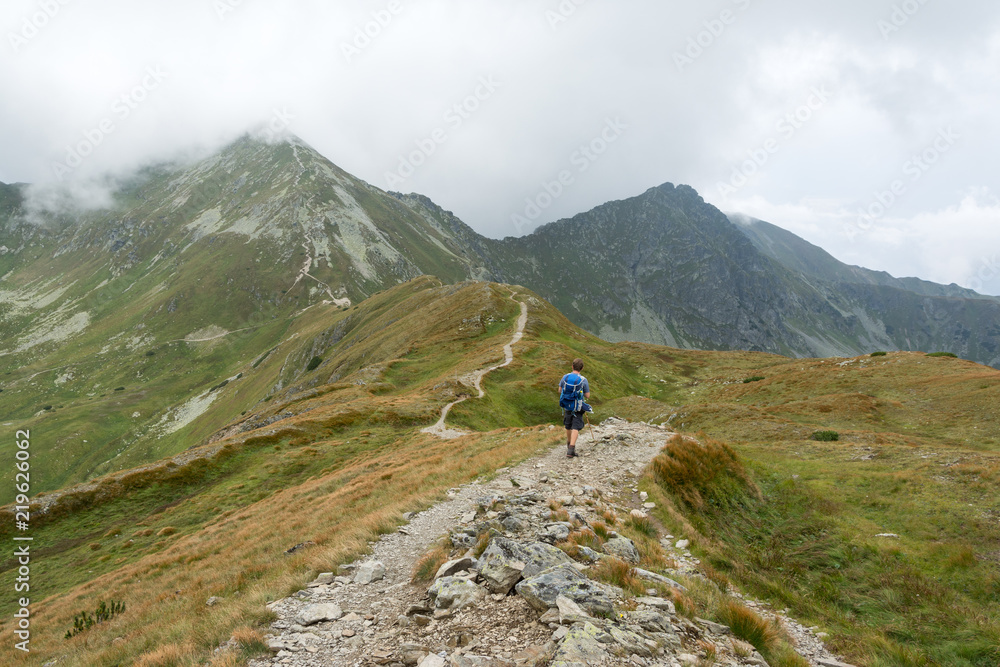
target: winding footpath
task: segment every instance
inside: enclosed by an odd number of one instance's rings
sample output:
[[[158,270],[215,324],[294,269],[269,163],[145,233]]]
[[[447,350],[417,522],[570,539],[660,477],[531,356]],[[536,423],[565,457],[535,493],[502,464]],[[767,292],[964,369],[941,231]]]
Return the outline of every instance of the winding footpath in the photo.
[[[509,365],[514,360],[513,346],[522,339],[527,322],[528,310],[526,303],[515,300],[516,293],[512,293],[510,298],[520,305],[520,313],[513,336],[509,342],[503,347],[504,357],[504,362],[494,366],[474,372],[469,378],[478,393],[477,398],[481,398],[486,394],[481,385],[483,377],[489,373]],[[444,406],[437,424],[421,430],[422,432],[432,434],[444,439],[454,439],[468,434],[468,432],[457,429],[451,429],[446,426],[447,415],[454,406],[470,398],[469,396],[464,396]]]

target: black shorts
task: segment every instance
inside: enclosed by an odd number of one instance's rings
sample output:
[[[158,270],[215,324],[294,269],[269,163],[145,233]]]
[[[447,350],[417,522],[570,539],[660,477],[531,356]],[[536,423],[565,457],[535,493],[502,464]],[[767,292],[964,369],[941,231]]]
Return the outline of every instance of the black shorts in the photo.
[[[584,427],[584,412],[575,412],[568,410],[564,410],[564,425],[567,430],[574,430],[581,431]]]

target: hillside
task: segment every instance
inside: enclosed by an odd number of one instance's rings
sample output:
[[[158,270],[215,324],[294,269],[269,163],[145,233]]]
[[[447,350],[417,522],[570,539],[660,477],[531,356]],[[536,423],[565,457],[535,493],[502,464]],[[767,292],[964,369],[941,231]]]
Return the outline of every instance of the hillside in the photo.
[[[738,457],[732,467],[757,496],[727,482],[725,467],[711,477],[659,476],[655,464],[640,485],[657,504],[658,531],[688,537],[701,574],[725,587],[736,584],[824,630],[833,649],[860,665],[914,664],[993,665],[1000,634],[992,610],[1000,599],[998,496],[1000,481],[1000,432],[995,413],[1000,397],[1000,372],[966,361],[907,352],[842,360],[797,360],[751,352],[699,352],[601,340],[574,327],[555,309],[522,287],[477,283],[450,285],[420,277],[344,310],[314,307],[293,320],[278,349],[235,368],[243,377],[217,389],[220,405],[268,390],[268,397],[227,425],[223,410],[192,448],[176,456],[33,499],[31,532],[37,546],[32,563],[33,653],[27,662],[8,645],[0,648],[3,661],[38,665],[195,664],[226,643],[253,656],[274,616],[265,605],[297,591],[316,576],[363,556],[373,538],[398,529],[405,513],[428,508],[453,488],[563,445],[551,389],[574,356],[585,357],[599,421],[611,416],[650,421],[692,435],[709,448],[727,445]],[[445,441],[420,432],[436,420],[442,406],[472,389],[461,382],[472,371],[498,364],[514,327],[521,302],[529,308],[524,338],[514,348],[513,363],[485,377],[485,397],[455,406],[448,424],[470,430],[468,436]],[[64,641],[76,614],[112,599],[126,602],[126,613]],[[710,614],[716,599],[688,579],[692,614]],[[1,566],[0,585],[13,587],[16,561],[9,557]],[[662,455],[679,462],[691,455],[668,443]],[[839,432],[836,443],[810,439],[820,429]],[[13,608],[8,600],[0,629],[9,634]],[[33,447],[43,447],[46,431],[32,428]],[[691,490],[664,483],[690,478]],[[9,540],[12,521],[0,523]],[[553,480],[568,473],[553,467]]]
[[[151,169],[117,193],[117,208],[49,219],[44,226],[29,221],[13,187],[7,188],[10,216],[0,210],[0,271],[0,367],[2,412],[8,421],[46,432],[47,450],[61,454],[39,460],[37,489],[52,489],[181,451],[272,394],[276,387],[252,381],[251,363],[280,344],[318,311],[343,310],[385,288],[427,273],[455,283],[469,274],[467,264],[445,232],[430,225],[394,199],[346,174],[296,139],[271,145],[247,137],[193,166]],[[216,391],[226,382],[233,383],[229,392]]]

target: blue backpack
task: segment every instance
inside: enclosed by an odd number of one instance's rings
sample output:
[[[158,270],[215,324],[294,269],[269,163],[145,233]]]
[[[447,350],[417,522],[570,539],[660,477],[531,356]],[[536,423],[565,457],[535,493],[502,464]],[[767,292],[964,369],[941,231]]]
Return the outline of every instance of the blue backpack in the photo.
[[[575,383],[571,383],[568,379],[565,383],[560,395],[560,399],[559,404],[562,409],[576,412],[591,411],[590,406],[585,403],[582,388],[584,380],[583,376],[578,376],[579,380]]]

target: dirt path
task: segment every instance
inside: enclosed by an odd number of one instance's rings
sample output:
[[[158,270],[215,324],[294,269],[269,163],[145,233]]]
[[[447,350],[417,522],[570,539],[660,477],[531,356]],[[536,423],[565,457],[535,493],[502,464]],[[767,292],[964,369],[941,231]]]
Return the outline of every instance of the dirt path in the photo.
[[[515,300],[516,293],[512,293],[510,298],[520,305],[520,314],[517,321],[515,332],[511,340],[503,347],[504,357],[504,362],[486,369],[479,370],[467,377],[472,380],[473,385],[478,393],[477,398],[481,398],[486,394],[481,385],[484,376],[495,370],[508,366],[513,360],[513,345],[522,339],[527,321],[528,309],[526,303]],[[440,417],[437,423],[422,430],[422,432],[432,434],[444,439],[453,439],[469,434],[465,431],[448,428],[446,424],[447,415],[454,406],[467,400],[470,396],[463,397],[444,406]]]

